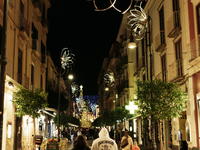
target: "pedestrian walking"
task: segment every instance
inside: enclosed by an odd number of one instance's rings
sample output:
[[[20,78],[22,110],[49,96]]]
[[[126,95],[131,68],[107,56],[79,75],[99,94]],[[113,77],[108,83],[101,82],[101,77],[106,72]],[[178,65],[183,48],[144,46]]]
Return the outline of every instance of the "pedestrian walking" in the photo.
[[[137,146],[137,142],[135,140],[132,150],[139,150],[141,149]]]
[[[112,126],[111,129],[109,133],[110,138],[114,139],[114,131]]]
[[[125,134],[122,138],[120,146],[122,149],[123,150],[132,150],[133,146],[133,141],[131,137],[130,138],[129,133],[127,129],[125,129]]]
[[[79,135],[79,137],[78,135],[73,144],[73,146],[71,150],[90,150],[89,146],[87,144],[85,137],[83,135]]]
[[[107,129],[104,127],[103,127],[99,133],[99,138],[98,138],[93,141],[91,150],[100,150],[105,149],[118,150],[118,149],[117,145],[115,141],[109,137],[109,133]]]
[[[94,140],[98,138],[99,136],[98,137],[98,132],[96,128],[93,133],[93,138]]]

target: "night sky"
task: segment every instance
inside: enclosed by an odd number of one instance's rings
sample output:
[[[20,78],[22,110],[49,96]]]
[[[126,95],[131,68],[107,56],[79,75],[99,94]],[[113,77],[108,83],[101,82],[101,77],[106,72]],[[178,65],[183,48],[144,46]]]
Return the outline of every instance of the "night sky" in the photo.
[[[106,11],[95,11],[95,8],[93,2],[88,0],[50,0],[51,4],[51,8],[49,8],[48,13],[49,30],[47,44],[47,48],[51,55],[53,60],[56,65],[60,63],[58,58],[62,49],[68,47],[75,55],[75,66],[71,69],[74,76],[74,81],[79,85],[83,85],[83,95],[98,95],[98,87],[97,82],[98,78],[102,65],[103,59],[109,56],[109,52],[112,44],[116,39],[122,18],[122,14],[118,12],[112,8]],[[131,1],[126,0],[127,4],[124,0],[117,0],[116,7],[125,10]],[[101,2],[100,4],[98,0],[96,0],[99,8],[105,8],[109,6],[109,0],[100,0]]]

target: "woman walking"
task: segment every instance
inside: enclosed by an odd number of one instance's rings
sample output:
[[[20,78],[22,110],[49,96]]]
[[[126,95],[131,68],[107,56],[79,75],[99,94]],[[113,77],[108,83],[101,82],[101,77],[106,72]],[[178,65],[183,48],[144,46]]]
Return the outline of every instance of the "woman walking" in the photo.
[[[133,146],[133,141],[131,137],[130,138],[128,130],[125,130],[125,134],[122,138],[120,147],[121,147],[122,150],[132,150]],[[125,142],[126,141],[128,142]],[[128,144],[125,144],[126,143]]]
[[[84,136],[83,135],[79,135],[75,140],[73,144],[73,148],[70,150],[90,150],[89,146],[88,145]]]

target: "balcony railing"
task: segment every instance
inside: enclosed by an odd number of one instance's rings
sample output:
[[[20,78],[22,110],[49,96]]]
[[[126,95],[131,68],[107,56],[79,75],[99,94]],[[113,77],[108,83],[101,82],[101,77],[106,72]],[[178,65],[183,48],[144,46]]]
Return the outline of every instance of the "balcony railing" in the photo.
[[[6,71],[6,75],[9,75],[7,76],[12,77],[12,73],[13,65],[11,61],[7,59]]]
[[[144,67],[145,67],[145,57],[143,56],[139,59],[138,64],[138,68],[140,69]]]
[[[197,36],[199,37],[192,39],[194,40],[190,41],[189,45],[188,43],[187,46],[186,45],[187,48],[187,53],[189,62],[191,62],[197,58],[199,55],[200,57],[200,35]],[[200,60],[196,60],[199,62]]]
[[[183,60],[182,59],[178,59],[175,61],[170,65],[169,66],[169,73],[170,75],[169,80],[172,81],[176,82],[182,80],[184,78],[183,75]]]
[[[27,38],[29,38],[30,30],[30,25],[29,25],[27,20],[25,19],[27,18],[21,17],[20,20],[20,28],[19,26],[20,33],[22,37],[23,38],[29,39]]]
[[[172,15],[167,22],[167,35],[169,38],[173,38],[177,36],[177,35],[181,30],[180,14],[180,11],[174,11]]]
[[[160,52],[164,49],[166,45],[165,40],[165,31],[160,31],[158,35],[156,36],[155,40],[155,44],[156,52]]]
[[[41,47],[39,41],[37,39],[33,39],[32,42],[32,49],[34,54],[38,57],[40,56],[41,52]]]
[[[25,88],[29,89],[29,77],[27,77],[24,73],[22,76],[22,84]]]
[[[168,81],[167,76],[167,71],[163,71],[159,73],[156,77],[156,79],[160,79],[164,82],[167,82]]]
[[[18,73],[17,75],[17,79],[19,80],[17,80],[19,84],[22,84],[22,73]]]

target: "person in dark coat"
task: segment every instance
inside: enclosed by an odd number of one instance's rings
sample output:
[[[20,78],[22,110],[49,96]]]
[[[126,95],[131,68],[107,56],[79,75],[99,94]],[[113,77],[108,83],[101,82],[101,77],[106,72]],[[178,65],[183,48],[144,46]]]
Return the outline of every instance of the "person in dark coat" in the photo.
[[[79,135],[75,140],[73,144],[73,148],[70,150],[90,150],[89,146],[87,144],[85,137],[83,135]]]
[[[94,140],[98,138],[99,136],[98,137],[98,132],[96,128],[95,131],[93,133],[93,138]]]
[[[110,138],[114,139],[114,131],[112,127],[111,128],[111,129],[109,133]]]

